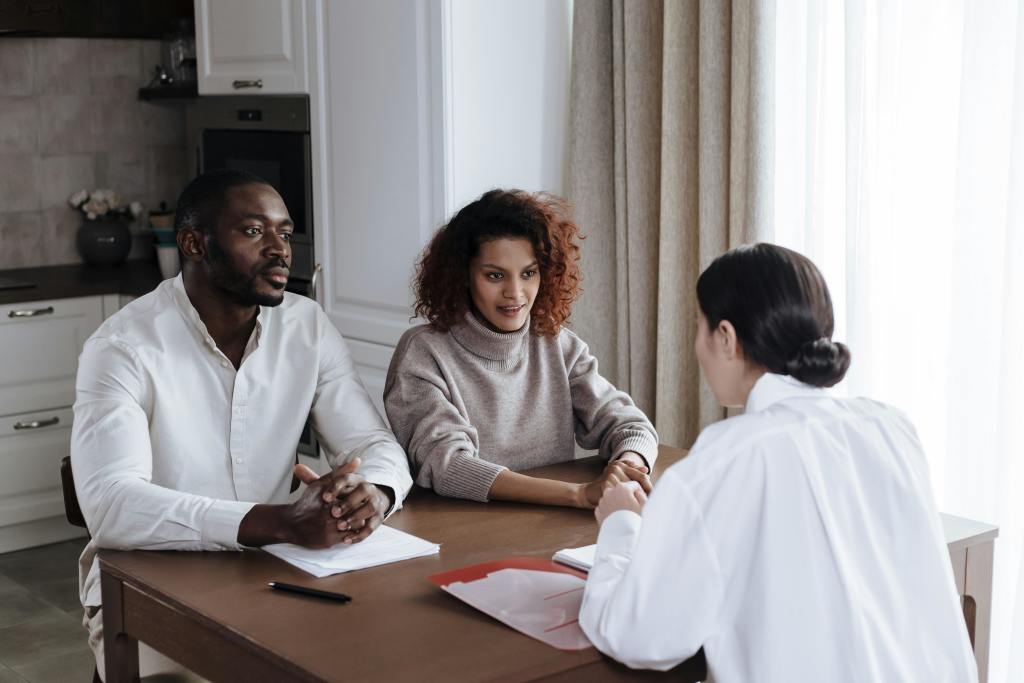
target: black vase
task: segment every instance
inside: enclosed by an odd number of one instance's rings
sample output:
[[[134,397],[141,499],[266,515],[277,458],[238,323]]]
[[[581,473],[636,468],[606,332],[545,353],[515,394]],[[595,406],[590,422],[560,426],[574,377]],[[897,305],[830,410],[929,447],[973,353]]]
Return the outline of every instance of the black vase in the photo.
[[[101,266],[118,264],[124,261],[132,247],[132,235],[125,221],[120,219],[110,219],[99,218],[94,220],[84,220],[77,233],[76,242],[77,249],[85,262],[91,265]]]

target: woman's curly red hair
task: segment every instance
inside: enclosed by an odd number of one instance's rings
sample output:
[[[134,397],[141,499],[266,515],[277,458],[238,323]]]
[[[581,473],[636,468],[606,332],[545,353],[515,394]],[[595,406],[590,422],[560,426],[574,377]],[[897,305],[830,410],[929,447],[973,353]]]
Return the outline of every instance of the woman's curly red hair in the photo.
[[[462,318],[470,308],[469,277],[470,262],[477,254],[482,243],[500,238],[522,238],[531,241],[539,266],[540,286],[531,311],[531,331],[537,335],[555,336],[570,316],[573,303],[580,293],[581,277],[578,240],[584,237],[571,218],[568,203],[560,197],[546,193],[531,194],[520,190],[496,190],[488,192],[462,209],[438,231],[424,250],[418,263],[414,286],[416,298],[414,313],[438,329],[445,331]]]

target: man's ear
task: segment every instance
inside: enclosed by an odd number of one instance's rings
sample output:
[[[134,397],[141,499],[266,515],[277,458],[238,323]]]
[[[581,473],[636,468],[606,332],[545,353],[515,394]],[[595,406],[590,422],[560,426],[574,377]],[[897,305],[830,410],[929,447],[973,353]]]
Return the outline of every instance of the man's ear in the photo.
[[[183,229],[178,231],[176,236],[179,249],[183,259],[195,262],[201,262],[205,256],[206,244],[202,231],[194,229]]]
[[[742,357],[742,351],[734,326],[728,320],[721,320],[718,325],[715,334],[717,343],[721,345],[721,349],[726,359],[730,361]]]

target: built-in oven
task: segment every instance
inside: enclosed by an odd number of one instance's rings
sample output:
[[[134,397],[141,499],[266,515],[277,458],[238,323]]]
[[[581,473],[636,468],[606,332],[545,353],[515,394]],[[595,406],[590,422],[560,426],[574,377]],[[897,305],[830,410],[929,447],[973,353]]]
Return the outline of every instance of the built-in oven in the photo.
[[[193,137],[197,145],[197,169],[200,173],[209,170],[228,168],[248,171],[266,180],[281,194],[294,223],[292,277],[312,281],[315,269],[309,101],[307,95],[295,96],[204,96],[197,99],[192,116]]]
[[[288,290],[315,299],[319,267],[315,259],[309,102],[308,96],[200,96],[188,113],[188,141],[196,150],[196,173],[227,168],[248,171],[267,181],[282,197],[294,223],[294,231],[291,242],[293,257]],[[318,456],[317,444],[307,421],[297,451],[313,458]]]

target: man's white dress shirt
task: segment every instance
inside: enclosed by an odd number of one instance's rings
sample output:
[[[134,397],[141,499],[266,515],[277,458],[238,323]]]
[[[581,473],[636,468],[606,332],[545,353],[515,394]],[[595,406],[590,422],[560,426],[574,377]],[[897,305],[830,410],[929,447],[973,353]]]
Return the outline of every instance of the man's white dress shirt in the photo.
[[[241,520],[256,503],[284,503],[288,498],[297,443],[308,415],[324,450],[336,465],[358,455],[363,461],[358,471],[370,482],[392,488],[397,510],[412,484],[406,457],[372,403],[357,374],[345,342],[318,305],[310,299],[287,293],[279,307],[262,307],[238,371],[219,350],[187,296],[180,274],[110,317],[88,340],[79,360],[71,451],[76,490],[92,538],[81,557],[81,597],[84,606],[101,605],[96,548],[206,550],[240,550],[237,535]]]
[[[660,478],[641,516],[625,510],[611,514],[600,528],[595,564],[588,578],[580,618],[582,629],[600,650],[634,668],[670,669],[704,647],[710,673],[716,682],[975,682],[977,674],[920,443],[910,422],[899,411],[867,399],[840,399],[788,377],[766,374],[755,384],[743,414],[707,427],[688,455]]]

